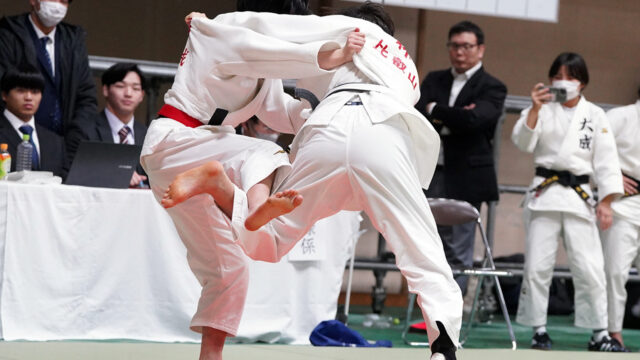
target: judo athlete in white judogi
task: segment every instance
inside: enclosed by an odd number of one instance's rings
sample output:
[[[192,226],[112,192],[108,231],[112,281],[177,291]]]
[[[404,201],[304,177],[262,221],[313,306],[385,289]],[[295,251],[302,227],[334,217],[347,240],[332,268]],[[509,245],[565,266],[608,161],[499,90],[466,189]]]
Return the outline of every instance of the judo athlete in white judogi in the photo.
[[[622,335],[623,322],[627,297],[625,286],[628,279],[630,269],[633,263],[640,270],[640,199],[638,185],[640,181],[640,99],[633,104],[608,110],[607,114],[616,142],[620,164],[624,179],[625,196],[614,201],[611,205],[613,212],[613,224],[608,230],[601,232],[604,251],[605,267],[607,279],[608,311],[608,330],[611,336],[616,339],[624,346]]]
[[[236,135],[233,128],[255,114],[277,132],[293,132],[288,112],[300,111],[299,102],[282,96],[282,84],[280,80],[261,80],[223,71],[216,66],[223,61],[253,63],[281,64],[276,67],[269,67],[261,78],[281,79],[323,74],[319,61],[325,49],[331,54],[342,45],[329,41],[322,41],[300,45],[255,36],[249,37],[242,30],[225,28],[209,29],[203,19],[192,22],[188,41],[182,55],[174,82],[165,97],[165,105],[148,130],[141,155],[141,162],[148,174],[154,195],[161,202],[166,189],[178,174],[215,160],[223,167],[211,171],[223,171],[233,182],[232,193],[233,208],[247,208],[247,195],[260,184],[269,194],[271,187],[261,183],[271,176],[275,170],[289,167],[288,155],[277,145],[268,141]],[[168,210],[179,234],[187,249],[189,265],[203,287],[197,311],[192,320],[191,327],[194,331],[204,331],[201,358],[208,346],[220,357],[225,335],[236,335],[246,296],[248,276],[245,255],[233,240],[229,219],[221,209],[225,207],[208,195],[195,196]],[[220,126],[207,125],[213,115],[218,115],[220,108],[228,111]],[[207,331],[215,331],[217,342],[213,345]],[[224,39],[226,44],[222,50],[219,39]]]
[[[533,348],[551,349],[551,341],[546,331],[547,311],[549,291],[553,273],[559,238],[563,237],[575,288],[575,326],[595,330],[589,344],[589,350],[604,351],[621,351],[621,346],[606,335],[607,319],[607,304],[603,254],[596,224],[596,214],[603,229],[611,224],[611,210],[609,204],[615,197],[622,195],[622,182],[613,135],[604,111],[581,96],[581,92],[588,82],[588,73],[583,59],[575,53],[562,53],[552,64],[549,75],[553,87],[564,87],[567,91],[567,99],[565,103],[549,102],[551,95],[541,82],[532,89],[533,106],[523,111],[513,130],[512,140],[521,151],[533,153],[536,172],[524,204],[526,240],[524,273],[517,315],[517,322],[534,327]],[[595,212],[593,194],[589,184],[590,178],[597,184],[600,201]]]
[[[338,68],[335,73],[298,81],[297,86],[309,90],[322,100],[297,134],[292,145],[292,171],[285,179],[279,171],[276,179],[277,189],[295,189],[306,199],[297,209],[270,222],[258,231],[245,231],[245,218],[237,217],[234,207],[234,230],[241,244],[252,258],[268,261],[277,261],[288,252],[316,221],[342,210],[364,210],[384,236],[396,257],[396,263],[407,280],[410,291],[416,293],[425,319],[434,359],[455,359],[454,349],[457,344],[462,314],[462,297],[445,257],[433,217],[421,189],[428,186],[436,164],[440,139],[430,124],[413,106],[419,98],[418,74],[412,60],[402,44],[377,26],[365,21],[342,16],[302,17],[261,13],[231,13],[215,17],[214,24],[249,29],[268,37],[302,44],[325,39],[336,39],[339,44],[355,26],[366,35],[366,43],[360,52],[353,57],[353,61]],[[256,68],[240,64],[228,64],[234,72],[253,74]]]

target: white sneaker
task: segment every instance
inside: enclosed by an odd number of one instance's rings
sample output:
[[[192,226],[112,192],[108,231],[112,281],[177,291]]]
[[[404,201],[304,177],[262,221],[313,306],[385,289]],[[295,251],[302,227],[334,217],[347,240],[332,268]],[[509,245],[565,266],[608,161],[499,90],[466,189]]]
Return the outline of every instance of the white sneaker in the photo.
[[[446,360],[445,356],[443,354],[439,353],[435,353],[431,356],[430,360]]]

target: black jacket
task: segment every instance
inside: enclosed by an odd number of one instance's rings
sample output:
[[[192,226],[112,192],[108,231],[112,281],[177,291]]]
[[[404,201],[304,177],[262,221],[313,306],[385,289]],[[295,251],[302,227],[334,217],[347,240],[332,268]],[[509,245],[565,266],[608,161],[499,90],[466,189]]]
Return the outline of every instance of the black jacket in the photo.
[[[60,82],[56,86],[62,109],[63,133],[68,157],[70,162],[81,140],[87,136],[82,133],[83,126],[96,111],[96,90],[89,64],[85,41],[86,33],[82,28],[65,23],[61,23],[56,26],[55,45],[55,54],[56,72],[59,76]],[[5,71],[10,67],[26,62],[39,69],[37,54],[30,31],[33,30],[27,14],[0,18],[0,77],[4,75]],[[43,74],[46,81],[52,82],[51,77],[47,74]]]
[[[68,172],[68,168],[65,158],[65,147],[62,137],[37,124],[36,129],[38,140],[40,160],[40,170],[45,171],[50,171],[64,180]],[[7,143],[9,152],[12,158],[11,167],[11,171],[15,171],[17,161],[17,148],[22,140],[19,134],[18,134],[4,114],[0,113],[0,143]]]
[[[448,106],[453,77],[450,69],[428,73],[421,85],[421,97],[415,107],[430,120],[438,132],[446,125],[452,134],[441,137],[444,151],[444,170],[446,182],[445,186],[447,197],[476,203],[498,199],[498,189],[493,156],[493,140],[496,124],[502,113],[507,90],[504,84],[480,68],[467,82],[460,92],[452,108]],[[430,115],[426,113],[426,105],[431,102],[437,102]],[[468,110],[463,108],[471,104],[475,104],[475,108]]]
[[[110,143],[114,143],[111,128],[104,111],[104,110],[99,113],[94,115],[90,123],[89,127],[85,129],[89,141],[105,142]],[[143,145],[147,130],[147,127],[135,120],[133,128],[135,144],[141,146]],[[147,176],[139,162],[136,168],[136,173]]]

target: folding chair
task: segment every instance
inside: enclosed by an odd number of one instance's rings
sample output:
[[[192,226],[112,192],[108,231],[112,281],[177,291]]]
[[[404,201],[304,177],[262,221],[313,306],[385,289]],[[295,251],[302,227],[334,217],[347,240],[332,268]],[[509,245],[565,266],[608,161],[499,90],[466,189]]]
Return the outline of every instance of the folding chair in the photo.
[[[503,313],[512,344],[512,349],[515,350],[517,346],[515,337],[500,284],[498,280],[498,276],[513,276],[512,272],[496,270],[491,248],[483,228],[480,214],[477,209],[467,202],[457,200],[438,198],[428,199],[436,224],[446,226],[458,225],[475,221],[480,232],[485,248],[485,257],[481,268],[454,270],[454,274],[474,276],[479,276],[480,278],[475,294],[469,319],[467,323],[465,331],[461,333],[461,343],[465,342],[469,334],[475,313],[475,310],[482,285],[482,279],[486,276],[492,276],[495,280],[495,285],[497,290],[499,303]],[[407,344],[413,346],[425,346],[429,344],[425,342],[413,342],[408,340],[407,336],[411,323],[411,315],[413,311],[416,295],[412,293],[409,297],[405,326],[402,336],[403,341]]]

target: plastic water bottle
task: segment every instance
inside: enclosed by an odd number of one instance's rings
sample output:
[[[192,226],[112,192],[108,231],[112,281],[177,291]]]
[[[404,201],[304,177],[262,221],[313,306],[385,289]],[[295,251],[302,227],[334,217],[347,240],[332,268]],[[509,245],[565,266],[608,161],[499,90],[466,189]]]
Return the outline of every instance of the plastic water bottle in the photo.
[[[32,168],[32,161],[33,145],[29,141],[30,138],[28,134],[23,134],[23,141],[18,145],[17,152],[16,167],[16,171],[21,171],[25,170],[30,171]]]
[[[10,171],[11,165],[11,156],[9,152],[8,151],[8,144],[4,143],[0,144],[0,180],[5,180],[6,176]]]

